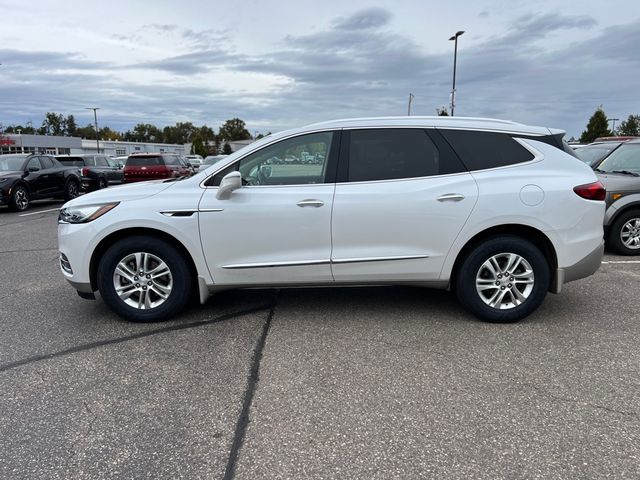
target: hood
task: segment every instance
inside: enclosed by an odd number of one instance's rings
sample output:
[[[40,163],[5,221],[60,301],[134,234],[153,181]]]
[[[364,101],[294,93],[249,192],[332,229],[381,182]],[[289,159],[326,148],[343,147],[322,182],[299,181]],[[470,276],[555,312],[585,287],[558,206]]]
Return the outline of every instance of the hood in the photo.
[[[607,192],[626,191],[634,190],[635,191],[640,192],[640,177],[635,177],[631,175],[612,173],[602,173],[596,172],[598,177],[606,188]]]
[[[66,203],[63,208],[69,206],[90,205],[102,203],[130,201],[131,200],[137,200],[155,195],[173,186],[177,182],[166,182],[163,180],[155,180],[157,181],[139,182],[129,184],[114,186],[92,192],[81,196]]]
[[[24,172],[18,171],[0,171],[0,178],[9,177],[23,176]]]

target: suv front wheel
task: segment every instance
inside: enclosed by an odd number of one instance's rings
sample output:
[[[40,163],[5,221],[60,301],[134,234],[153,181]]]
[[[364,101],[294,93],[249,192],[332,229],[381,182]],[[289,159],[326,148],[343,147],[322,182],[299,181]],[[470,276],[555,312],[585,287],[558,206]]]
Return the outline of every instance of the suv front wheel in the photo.
[[[481,319],[492,322],[506,323],[518,321],[533,312],[542,302],[549,288],[550,280],[550,270],[546,259],[540,250],[530,242],[520,237],[509,235],[489,238],[471,250],[462,263],[455,278],[455,288],[459,300],[468,310]]]
[[[175,315],[185,308],[192,295],[192,274],[182,255],[169,243],[161,239],[144,236],[134,236],[122,239],[110,247],[100,260],[97,277],[98,289],[105,302],[115,312],[126,319],[137,322],[149,322],[163,320]]]

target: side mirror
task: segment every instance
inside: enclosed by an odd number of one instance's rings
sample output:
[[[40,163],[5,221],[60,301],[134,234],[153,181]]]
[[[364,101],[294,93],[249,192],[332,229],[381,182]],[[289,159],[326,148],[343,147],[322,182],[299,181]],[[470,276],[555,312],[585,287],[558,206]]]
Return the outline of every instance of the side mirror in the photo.
[[[29,173],[34,172],[36,172],[40,170],[40,168],[36,166],[32,166],[30,167],[29,167],[27,172]]]
[[[232,192],[242,187],[242,180],[241,175],[239,171],[233,171],[228,174],[222,179],[216,195],[216,198],[220,200],[226,200],[230,198]]]

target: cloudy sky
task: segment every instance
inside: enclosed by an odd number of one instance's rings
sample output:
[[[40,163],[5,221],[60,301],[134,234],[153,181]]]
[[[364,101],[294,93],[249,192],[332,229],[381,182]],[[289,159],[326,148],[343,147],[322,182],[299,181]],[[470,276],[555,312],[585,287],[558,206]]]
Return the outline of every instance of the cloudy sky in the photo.
[[[26,2],[0,0],[3,21],[0,31],[0,122],[6,126],[31,121],[38,127],[46,110],[74,115],[81,126],[93,120],[85,106],[99,106],[99,123],[123,131],[140,122],[162,126],[184,120],[217,127],[228,118],[242,117],[251,132],[276,131],[318,121],[355,116],[406,115],[408,94],[414,93],[412,114],[431,115],[450,100],[454,44],[447,39],[459,29],[467,32],[459,38],[456,115],[494,117],[566,129],[568,136],[579,136],[592,112],[601,104],[609,117],[624,119],[630,114],[640,114],[640,5],[637,0],[619,0],[614,3],[591,0],[575,2],[505,0],[319,1],[290,0],[218,2],[213,0],[76,2],[31,0]]]

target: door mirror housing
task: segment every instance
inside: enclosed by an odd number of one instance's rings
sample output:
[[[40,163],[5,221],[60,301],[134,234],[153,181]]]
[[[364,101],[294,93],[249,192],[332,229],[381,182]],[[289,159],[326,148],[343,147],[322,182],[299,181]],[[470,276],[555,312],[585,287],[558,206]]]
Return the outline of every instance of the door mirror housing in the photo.
[[[36,172],[40,170],[40,168],[36,166],[32,166],[28,168],[27,173],[29,173]]]
[[[242,187],[242,180],[241,175],[239,171],[232,171],[222,178],[221,182],[216,195],[216,198],[220,200],[226,200],[230,198],[232,192]]]

